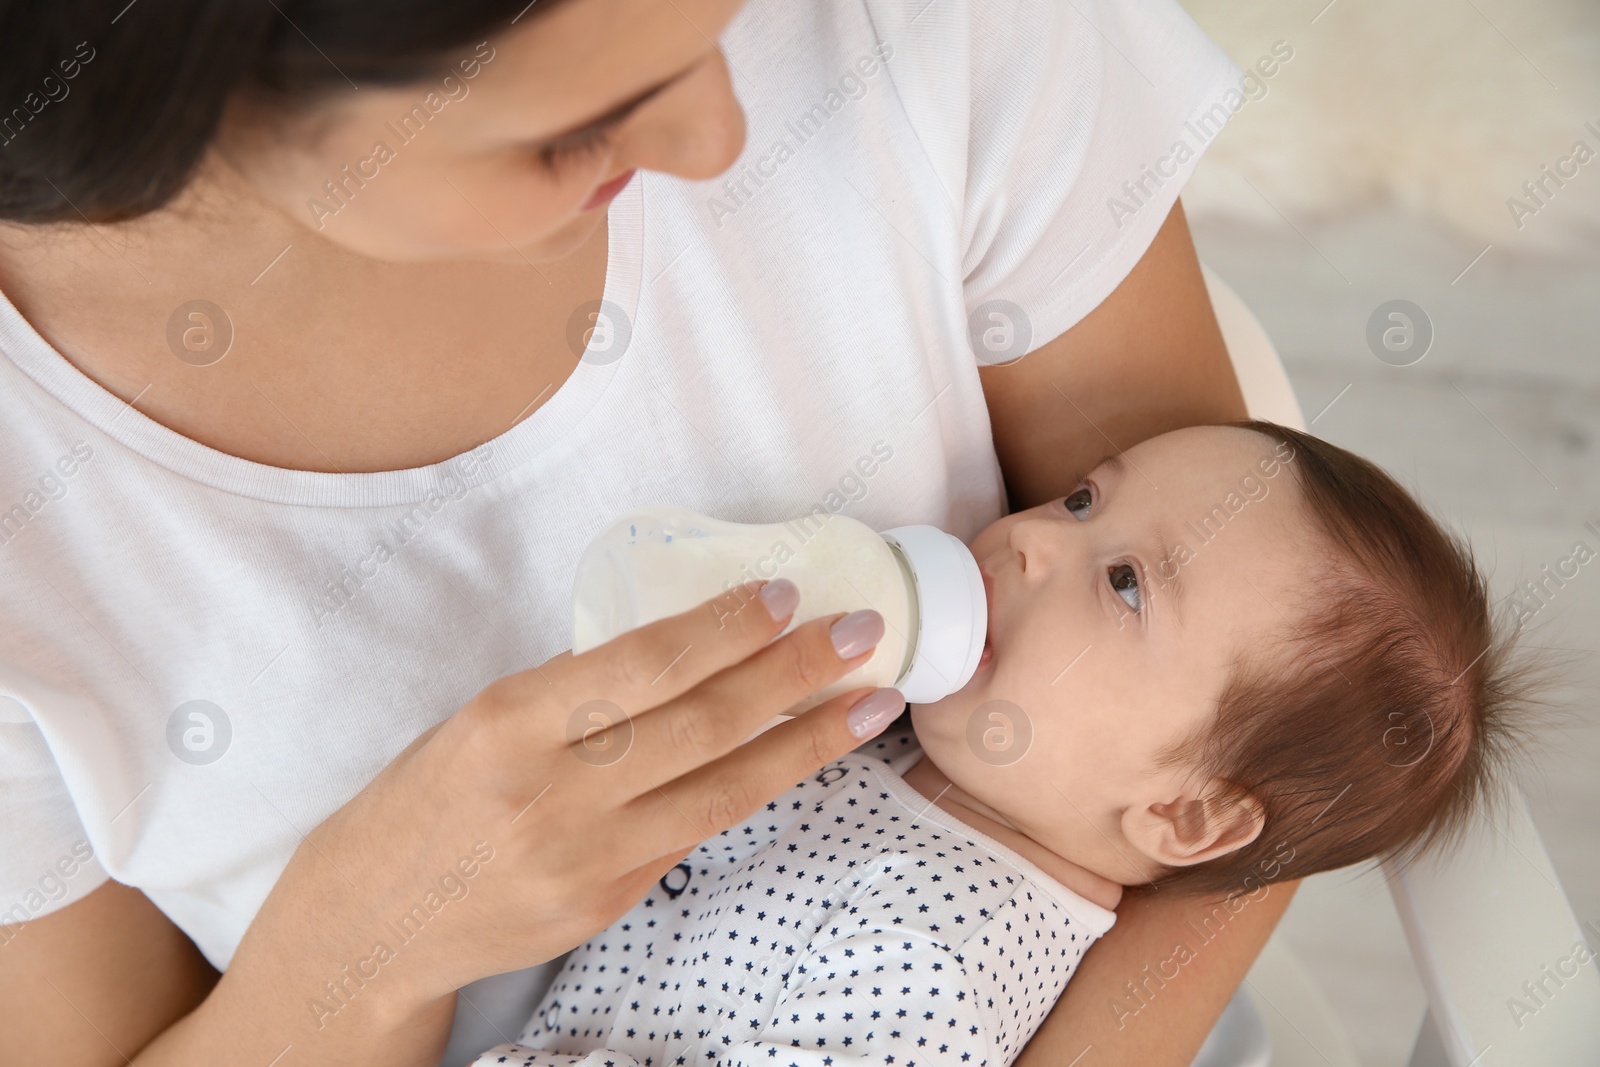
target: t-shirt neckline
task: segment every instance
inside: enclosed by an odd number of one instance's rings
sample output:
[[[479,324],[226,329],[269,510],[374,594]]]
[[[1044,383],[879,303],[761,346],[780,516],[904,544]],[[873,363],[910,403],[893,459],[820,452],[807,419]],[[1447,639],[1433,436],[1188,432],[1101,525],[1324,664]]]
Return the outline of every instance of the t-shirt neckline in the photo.
[[[430,465],[390,471],[355,473],[320,472],[274,467],[218,451],[163,426],[86,376],[48,343],[0,291],[0,350],[31,381],[78,417],[137,454],[181,476],[219,490],[272,503],[319,507],[370,507],[417,503],[447,487],[471,487],[494,479],[555,445],[587,417],[618,375],[623,353],[608,350],[601,359],[590,347],[565,381],[538,409],[501,434],[467,452]],[[647,175],[641,170],[608,207],[608,257],[602,300],[620,309],[630,324],[637,322],[643,267],[643,189]]]

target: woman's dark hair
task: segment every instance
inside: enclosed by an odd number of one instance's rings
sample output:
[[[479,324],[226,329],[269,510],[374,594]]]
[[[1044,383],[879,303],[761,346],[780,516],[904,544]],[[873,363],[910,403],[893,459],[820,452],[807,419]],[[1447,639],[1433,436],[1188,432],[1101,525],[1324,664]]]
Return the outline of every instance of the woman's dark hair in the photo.
[[[454,50],[529,19],[556,0],[220,0],[0,0],[0,219],[18,222],[113,221],[136,217],[165,205],[184,188],[216,133],[225,103],[236,91],[254,91],[292,106],[341,89],[408,82],[441,70]]]

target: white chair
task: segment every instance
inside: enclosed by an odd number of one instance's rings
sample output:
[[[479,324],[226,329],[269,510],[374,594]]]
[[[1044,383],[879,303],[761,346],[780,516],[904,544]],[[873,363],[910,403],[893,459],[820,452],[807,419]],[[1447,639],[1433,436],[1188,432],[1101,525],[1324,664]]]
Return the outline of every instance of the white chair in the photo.
[[[1588,948],[1520,793],[1499,825],[1480,818],[1462,847],[1448,855],[1428,855],[1403,872],[1385,867],[1387,880],[1428,998],[1428,1008],[1410,1058],[1410,1067],[1561,1067],[1600,1064],[1600,964],[1594,961],[1600,942]],[[1277,935],[1272,937],[1193,1063],[1202,1067],[1358,1067],[1354,1051],[1314,982]],[[1260,323],[1226,283],[1207,268],[1203,273],[1250,415],[1304,430],[1304,419],[1278,354]]]

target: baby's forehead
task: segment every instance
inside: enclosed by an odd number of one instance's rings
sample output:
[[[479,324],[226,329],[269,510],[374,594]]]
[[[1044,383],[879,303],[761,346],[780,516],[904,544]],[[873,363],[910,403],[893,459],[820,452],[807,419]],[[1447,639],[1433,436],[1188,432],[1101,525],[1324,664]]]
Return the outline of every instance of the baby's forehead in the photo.
[[[1293,449],[1276,449],[1274,441],[1256,432],[1221,426],[1217,434],[1175,433],[1150,442],[1164,447],[1126,456],[1133,478],[1126,483],[1150,527],[1157,554],[1156,577],[1161,587],[1188,601],[1203,599],[1216,611],[1226,602],[1241,601],[1230,615],[1256,615],[1262,607],[1276,609],[1268,617],[1292,617],[1328,555],[1324,536],[1303,500],[1293,468]],[[1145,459],[1144,478],[1130,468]]]
[[[1231,427],[1199,427],[1167,434],[1140,444],[1123,455],[1103,461],[1134,509],[1148,513],[1153,520],[1180,518],[1198,522],[1210,517],[1222,522],[1273,496],[1280,498],[1269,510],[1285,518],[1289,501],[1299,498],[1293,448],[1255,432]]]
[[[1263,460],[1292,461],[1294,449],[1288,442],[1276,440],[1259,431],[1241,426],[1203,425],[1176,429],[1138,443],[1126,451],[1127,458],[1175,472],[1186,472],[1198,478],[1254,469]]]

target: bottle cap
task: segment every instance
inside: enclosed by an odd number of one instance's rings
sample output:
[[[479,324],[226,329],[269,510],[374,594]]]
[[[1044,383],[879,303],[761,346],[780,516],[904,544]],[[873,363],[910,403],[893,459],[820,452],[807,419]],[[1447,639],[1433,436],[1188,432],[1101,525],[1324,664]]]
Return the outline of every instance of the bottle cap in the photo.
[[[910,669],[896,685],[909,703],[933,703],[964,687],[975,672],[986,637],[988,619],[987,602],[981,573],[970,550],[957,538],[931,525],[910,525],[879,532],[884,539],[899,550],[911,574],[918,602],[918,624]]]

